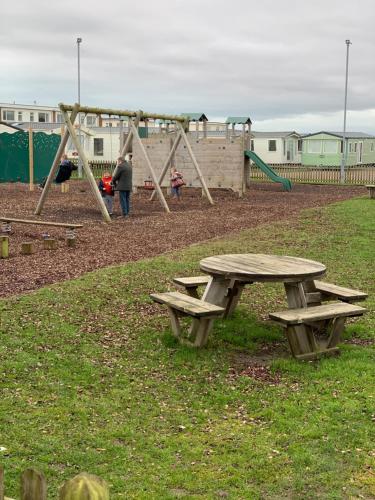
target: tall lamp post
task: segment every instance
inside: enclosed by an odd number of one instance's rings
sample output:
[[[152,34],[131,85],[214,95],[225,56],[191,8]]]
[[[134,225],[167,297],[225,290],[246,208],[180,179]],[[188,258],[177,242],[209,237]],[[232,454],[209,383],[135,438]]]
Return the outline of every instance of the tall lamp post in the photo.
[[[346,69],[345,88],[344,111],[343,137],[343,145],[341,162],[340,175],[340,181],[343,185],[345,182],[345,169],[348,150],[347,152],[348,146],[346,138],[346,124],[347,102],[348,75],[349,51],[349,47],[352,43],[348,38],[345,42],[347,47],[346,54]]]
[[[78,75],[78,104],[80,104],[80,44],[82,43],[82,39],[81,37],[77,37],[77,47]],[[81,142],[81,116],[79,112],[78,114],[78,137],[80,144]],[[78,160],[78,175],[81,179],[82,175],[82,162],[80,158]]]

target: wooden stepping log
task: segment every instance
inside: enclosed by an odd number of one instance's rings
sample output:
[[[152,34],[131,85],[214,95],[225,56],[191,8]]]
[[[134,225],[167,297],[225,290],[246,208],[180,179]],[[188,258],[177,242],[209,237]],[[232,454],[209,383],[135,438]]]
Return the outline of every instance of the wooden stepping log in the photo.
[[[4,258],[4,259],[9,257],[9,237],[7,236],[0,236],[0,258]]]
[[[43,241],[43,248],[47,250],[56,250],[57,248],[57,240],[53,238],[45,238]]]
[[[33,244],[32,242],[22,242],[21,245],[21,254],[24,255],[31,255],[33,252],[34,251]]]

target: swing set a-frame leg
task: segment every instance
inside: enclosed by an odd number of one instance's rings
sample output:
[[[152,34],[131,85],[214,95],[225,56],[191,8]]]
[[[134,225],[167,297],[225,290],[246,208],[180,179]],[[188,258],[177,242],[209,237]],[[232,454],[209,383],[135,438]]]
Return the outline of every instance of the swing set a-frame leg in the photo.
[[[133,133],[133,137],[136,139],[145,159],[151,175],[156,191],[163,206],[166,212],[168,213],[170,212],[169,207],[166,201],[157,179],[149,157],[143,144],[139,136],[138,131],[136,127],[132,121],[131,124],[131,130]]]
[[[85,154],[83,148],[78,139],[71,121],[68,114],[65,110],[62,110],[63,117],[68,129],[73,142],[83,163],[83,167],[95,198],[97,201],[103,217],[106,222],[111,222],[111,219],[102,197],[99,190]]]
[[[171,149],[170,150],[167,159],[166,159],[164,164],[160,175],[158,181],[159,186],[161,186],[167,171],[170,163],[175,152],[181,139],[181,134],[182,133],[178,132],[174,142]],[[152,196],[151,194],[150,200],[154,200],[156,195],[156,191],[153,191]]]
[[[48,176],[36,208],[34,215],[40,215],[41,213],[51,185],[53,180],[55,176],[60,163],[61,158],[65,150],[66,145],[68,141],[69,135],[69,130],[65,128],[65,131],[62,137]],[[78,113],[79,104],[76,104],[73,109],[70,116],[71,120],[73,123]]]
[[[179,122],[178,125],[180,132],[181,136],[185,143],[190,156],[202,186],[204,192],[207,198],[211,205],[214,205],[214,203],[211,196],[202,173],[191,146],[185,132],[183,125]]]

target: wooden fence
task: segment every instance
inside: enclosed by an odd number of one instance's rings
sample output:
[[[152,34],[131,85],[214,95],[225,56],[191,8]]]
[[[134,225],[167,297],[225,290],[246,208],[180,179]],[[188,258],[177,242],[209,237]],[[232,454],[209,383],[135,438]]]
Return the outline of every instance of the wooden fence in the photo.
[[[103,176],[104,172],[108,171],[112,174],[114,172],[116,165],[116,161],[111,161],[100,160],[96,161],[89,161],[89,164],[93,173],[94,177],[99,179]],[[76,180],[78,177],[78,172],[74,171],[71,178]],[[78,166],[78,158],[71,161]],[[82,174],[83,178],[87,178],[85,173],[83,170]]]
[[[63,484],[59,490],[58,498],[61,500],[109,500],[109,490],[106,482],[96,476],[85,473],[81,473]],[[22,473],[20,479],[20,500],[47,500],[47,483],[44,475],[35,469],[29,468]],[[0,500],[15,500],[5,495],[4,478],[4,469],[0,465]],[[54,492],[49,496],[57,497]]]
[[[276,174],[289,179],[294,183],[339,184],[340,184],[340,167],[311,167],[296,165],[270,165]],[[350,185],[362,185],[375,183],[375,165],[370,166],[356,167],[347,167],[345,170],[345,184]],[[258,167],[252,164],[250,171],[250,178],[254,180],[268,181],[269,179]]]

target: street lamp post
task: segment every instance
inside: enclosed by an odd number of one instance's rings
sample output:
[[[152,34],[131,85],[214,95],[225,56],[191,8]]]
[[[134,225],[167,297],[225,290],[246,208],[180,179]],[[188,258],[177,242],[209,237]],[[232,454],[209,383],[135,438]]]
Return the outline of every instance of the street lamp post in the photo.
[[[347,47],[346,56],[346,69],[345,88],[344,111],[343,137],[343,145],[341,162],[340,175],[340,181],[343,185],[345,182],[345,169],[347,157],[347,152],[348,146],[346,138],[346,124],[347,102],[348,75],[349,51],[349,46],[351,45],[351,41],[348,38],[345,42]]]
[[[77,47],[78,75],[78,104],[80,104],[80,45],[82,42],[82,38],[78,37],[76,41],[77,43]],[[78,114],[78,139],[81,145],[81,116],[79,112]],[[82,162],[80,158],[78,160],[78,175],[81,179],[82,175]]]

